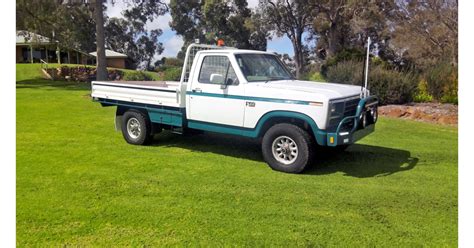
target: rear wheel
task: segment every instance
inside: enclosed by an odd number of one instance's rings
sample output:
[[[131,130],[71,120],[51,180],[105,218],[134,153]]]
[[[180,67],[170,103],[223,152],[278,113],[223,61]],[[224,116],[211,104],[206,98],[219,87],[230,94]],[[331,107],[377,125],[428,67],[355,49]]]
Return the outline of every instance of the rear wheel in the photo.
[[[295,125],[283,123],[275,125],[268,130],[265,134],[262,141],[262,153],[265,160],[272,169],[279,171],[290,173],[300,173],[310,164],[313,156],[314,147],[311,136],[306,131]]]
[[[122,132],[123,136],[128,143],[136,145],[143,145],[147,143],[151,140],[152,136],[151,137],[152,130],[150,122],[147,116],[139,111],[133,110],[129,110],[123,114],[122,121]]]

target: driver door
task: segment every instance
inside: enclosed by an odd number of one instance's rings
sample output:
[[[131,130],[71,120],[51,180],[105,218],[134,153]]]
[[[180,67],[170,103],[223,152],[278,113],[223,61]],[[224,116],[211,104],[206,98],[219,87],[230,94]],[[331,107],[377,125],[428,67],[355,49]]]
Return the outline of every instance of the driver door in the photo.
[[[244,85],[240,83],[230,60],[228,56],[220,55],[204,55],[199,58],[198,68],[201,70],[193,77],[193,81],[191,87],[191,91],[187,93],[188,102],[187,109],[188,119],[197,121],[242,127],[244,122],[244,117],[245,101],[242,96],[244,96]]]

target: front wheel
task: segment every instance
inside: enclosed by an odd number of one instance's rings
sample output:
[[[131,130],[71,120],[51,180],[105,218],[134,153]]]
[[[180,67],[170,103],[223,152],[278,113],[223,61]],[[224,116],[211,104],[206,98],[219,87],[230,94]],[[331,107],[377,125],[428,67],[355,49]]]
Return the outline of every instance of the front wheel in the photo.
[[[136,145],[143,145],[147,143],[151,140],[151,124],[146,115],[138,111],[132,110],[128,110],[130,111],[125,112],[122,119],[123,123],[122,124],[122,133],[124,138],[128,143]]]
[[[279,171],[290,173],[300,173],[311,163],[314,148],[311,136],[306,131],[295,125],[283,123],[275,125],[268,130],[265,134],[262,141],[262,151],[264,159],[272,169]]]

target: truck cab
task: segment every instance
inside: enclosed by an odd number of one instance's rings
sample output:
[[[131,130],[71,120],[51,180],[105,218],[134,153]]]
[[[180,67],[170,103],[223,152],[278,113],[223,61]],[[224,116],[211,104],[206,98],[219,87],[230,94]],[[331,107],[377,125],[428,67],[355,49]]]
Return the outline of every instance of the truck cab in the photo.
[[[267,52],[210,46],[193,44],[188,48],[180,82],[92,82],[92,98],[105,106],[117,106],[116,127],[121,130],[127,142],[140,145],[149,142],[153,134],[165,129],[187,131],[192,129],[231,134],[253,138],[261,138],[263,158],[275,170],[292,173],[302,172],[317,157],[315,146],[344,147],[373,132],[377,118],[377,97],[369,95],[367,88],[359,86],[297,80],[275,54]]]

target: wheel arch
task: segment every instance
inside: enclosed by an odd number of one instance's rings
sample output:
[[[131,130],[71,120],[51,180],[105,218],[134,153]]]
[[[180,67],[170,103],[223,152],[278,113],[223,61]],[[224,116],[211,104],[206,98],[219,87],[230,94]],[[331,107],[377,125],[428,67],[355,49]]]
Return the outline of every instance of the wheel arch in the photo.
[[[147,110],[143,108],[133,107],[125,106],[121,105],[117,105],[117,107],[115,117],[115,130],[117,131],[121,131],[122,123],[122,118],[125,112],[130,111],[136,111],[141,113],[145,115],[148,119],[149,121],[149,115]]]
[[[322,136],[322,132],[313,119],[307,115],[302,113],[291,111],[272,111],[263,115],[259,120],[256,127],[257,131],[257,137],[262,137],[268,129],[277,124],[282,123],[288,123],[293,124],[301,128],[309,133],[316,140],[319,145],[324,145],[325,138]]]

